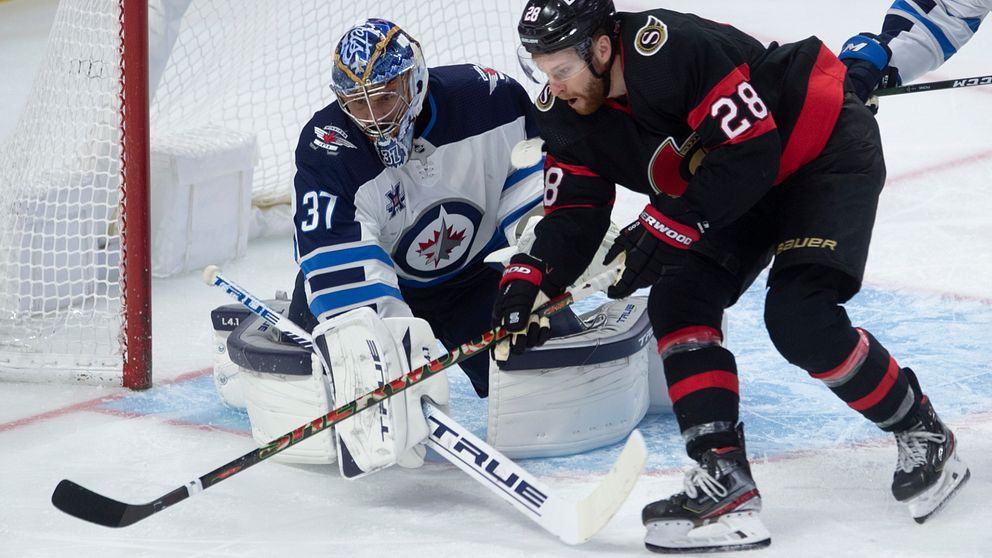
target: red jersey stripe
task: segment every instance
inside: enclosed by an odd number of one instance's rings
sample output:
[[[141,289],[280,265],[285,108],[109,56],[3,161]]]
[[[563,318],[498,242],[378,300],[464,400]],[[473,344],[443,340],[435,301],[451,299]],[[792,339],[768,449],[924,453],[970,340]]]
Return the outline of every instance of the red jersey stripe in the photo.
[[[803,106],[791,134],[783,151],[779,173],[774,184],[779,184],[803,166],[816,158],[824,148],[834,128],[843,103],[846,68],[826,46],[821,45],[818,57],[810,74]]]
[[[735,99],[733,106],[738,106],[740,99],[739,85],[750,80],[750,67],[746,64],[742,64],[730,72],[715,86],[708,93],[701,103],[690,112],[687,122],[693,130],[697,130],[708,117],[726,117],[726,111],[720,111],[720,107],[713,107],[719,100],[728,98]],[[737,125],[742,126],[745,119],[749,124],[749,128],[721,143],[723,144],[735,144],[777,129],[775,121],[771,114],[766,114],[764,118],[759,119],[745,108],[736,118],[741,120]],[[714,108],[718,111],[715,115]]]
[[[588,167],[580,165],[567,164],[558,161],[549,153],[547,153],[545,161],[545,169],[552,167],[557,167],[573,175],[599,177],[600,175]]]

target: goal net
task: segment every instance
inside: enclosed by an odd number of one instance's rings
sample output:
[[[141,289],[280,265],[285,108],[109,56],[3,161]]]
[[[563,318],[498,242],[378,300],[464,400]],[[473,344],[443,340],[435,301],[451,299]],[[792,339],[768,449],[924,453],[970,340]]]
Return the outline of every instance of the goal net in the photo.
[[[152,146],[164,140],[193,151],[228,134],[252,134],[258,147],[252,175],[252,204],[263,207],[290,203],[294,167],[293,154],[300,129],[314,112],[334,100],[329,85],[334,45],[347,28],[373,16],[394,21],[422,43],[429,66],[466,62],[489,66],[521,79],[515,56],[515,25],[525,0],[64,0],[60,1],[46,50],[25,109],[13,131],[0,146],[0,379],[122,384],[138,388],[150,385],[150,332],[135,321],[148,318],[132,308],[138,303],[149,309],[148,268],[131,271],[129,260],[148,259],[148,233],[128,225],[147,219],[147,192],[136,157],[147,157],[147,151],[129,156],[129,122],[147,112]],[[134,86],[135,64],[123,63],[142,32],[148,32],[148,106],[125,93],[122,83]],[[125,14],[147,8],[147,30],[134,29]]]

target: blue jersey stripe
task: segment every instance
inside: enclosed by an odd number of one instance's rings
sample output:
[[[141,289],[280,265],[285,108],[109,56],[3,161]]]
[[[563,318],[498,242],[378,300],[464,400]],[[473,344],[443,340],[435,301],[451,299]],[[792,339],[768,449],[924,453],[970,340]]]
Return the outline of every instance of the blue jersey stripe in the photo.
[[[427,98],[431,112],[431,116],[429,121],[423,132],[419,135],[424,139],[428,139],[428,135],[433,128],[437,120],[437,106],[434,98],[430,91],[428,91]]]
[[[377,283],[320,295],[314,298],[310,304],[311,311],[316,317],[324,313],[385,297],[392,297],[402,301],[402,294],[397,288],[381,283]]]
[[[499,230],[501,233],[504,228],[511,223],[521,218],[525,214],[543,201],[543,195],[528,202],[502,219],[499,226]]]
[[[544,162],[544,157],[542,157],[540,161],[531,167],[516,170],[509,176],[503,186],[503,191],[504,191],[510,188],[535,172],[539,170],[543,170]]]
[[[367,245],[321,253],[309,257],[299,265],[306,276],[316,271],[347,264],[355,263],[365,260],[378,260],[390,267],[394,267],[393,261],[383,248],[377,245]]]
[[[905,0],[898,0],[893,3],[892,9],[896,9],[902,11],[911,16],[930,31],[942,49],[944,59],[947,60],[957,51],[944,32],[937,25],[921,14],[911,5]]]

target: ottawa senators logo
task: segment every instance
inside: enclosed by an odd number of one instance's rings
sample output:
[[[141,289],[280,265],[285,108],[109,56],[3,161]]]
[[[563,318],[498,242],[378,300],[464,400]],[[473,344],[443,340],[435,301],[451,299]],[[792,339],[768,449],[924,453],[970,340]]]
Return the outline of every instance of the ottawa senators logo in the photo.
[[[635,36],[634,42],[635,48],[639,53],[645,56],[649,56],[655,54],[667,41],[668,36],[667,27],[661,20],[654,16],[650,15],[645,25],[638,30]]]
[[[706,151],[702,146],[698,135],[694,132],[679,146],[676,139],[671,137],[666,138],[656,150],[652,157],[648,167],[649,182],[656,193],[663,194],[673,197],[680,197],[688,186],[688,181],[695,173],[706,155]]]
[[[553,105],[556,97],[551,93],[549,84],[546,84],[545,86],[538,95],[535,100],[535,104],[538,109],[543,112],[550,110]]]

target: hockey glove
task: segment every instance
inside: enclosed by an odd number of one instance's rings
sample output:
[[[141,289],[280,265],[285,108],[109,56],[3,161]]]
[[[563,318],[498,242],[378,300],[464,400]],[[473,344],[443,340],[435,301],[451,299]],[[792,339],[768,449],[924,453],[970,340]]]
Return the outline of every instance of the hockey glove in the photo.
[[[528,348],[538,346],[546,342],[550,335],[550,320],[546,317],[540,318],[530,313],[549,299],[541,290],[542,281],[547,269],[542,261],[522,252],[513,256],[503,273],[493,311],[494,327],[503,326],[510,332],[510,336],[496,344],[493,349],[493,358],[498,361],[508,360],[510,351],[516,354],[522,353]]]
[[[877,98],[872,95],[876,89],[899,86],[901,80],[897,69],[889,66],[891,51],[888,45],[881,41],[879,37],[870,33],[860,33],[847,41],[838,57],[847,67],[847,75],[857,95],[873,113],[877,113],[878,106]]]
[[[683,266],[687,251],[702,236],[698,230],[667,217],[652,205],[647,205],[642,212],[639,219],[622,230],[605,257],[604,263],[609,265],[621,252],[626,253],[625,269],[616,284],[610,287],[607,292],[608,297],[616,299],[629,296],[638,289],[653,285],[666,275],[672,274]]]

